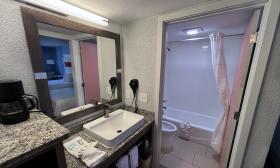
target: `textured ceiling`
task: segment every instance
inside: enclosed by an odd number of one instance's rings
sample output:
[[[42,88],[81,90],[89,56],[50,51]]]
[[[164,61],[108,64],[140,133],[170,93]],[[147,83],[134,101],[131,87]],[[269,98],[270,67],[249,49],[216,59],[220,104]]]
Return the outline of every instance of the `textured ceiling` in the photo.
[[[210,0],[63,0],[65,1],[97,14],[98,14],[111,20],[118,23],[124,23],[135,20],[167,12],[173,10],[187,7],[198,4],[203,2],[212,1]]]
[[[206,37],[211,33],[219,31],[220,32],[224,33],[225,35],[240,34],[244,33],[247,24],[252,15],[253,11],[254,10],[241,10],[243,11],[239,11],[221,14],[202,18],[193,20],[185,21],[180,22],[168,25],[167,30],[167,38],[168,42],[175,41],[179,41],[184,39],[193,38]],[[199,33],[196,35],[187,35],[187,34],[183,32],[183,29],[195,28],[196,27],[201,27],[204,29],[203,32]]]

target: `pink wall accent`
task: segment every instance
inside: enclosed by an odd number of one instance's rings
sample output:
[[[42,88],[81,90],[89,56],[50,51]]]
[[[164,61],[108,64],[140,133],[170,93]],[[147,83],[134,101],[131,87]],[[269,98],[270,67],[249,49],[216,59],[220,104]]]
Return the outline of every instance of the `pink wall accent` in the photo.
[[[248,59],[249,61],[252,53],[252,47],[250,47],[250,43],[249,42],[251,34],[257,31],[258,23],[260,14],[260,10],[256,10],[252,16],[247,26],[245,31],[241,48],[240,52],[239,61],[237,67],[233,88],[231,96],[229,113],[228,116],[227,121],[222,150],[220,157],[220,168],[222,168],[226,167],[227,160],[229,159],[229,154],[236,124],[236,122],[234,119],[234,113],[239,110],[240,105],[241,101],[241,97],[243,92],[245,82],[244,81],[244,77],[246,76],[248,69]]]
[[[100,95],[99,78],[98,65],[97,46],[96,44],[87,42],[80,42],[81,58],[82,62],[83,80],[85,84],[84,92],[85,98],[85,104],[92,103],[95,101],[100,101]]]

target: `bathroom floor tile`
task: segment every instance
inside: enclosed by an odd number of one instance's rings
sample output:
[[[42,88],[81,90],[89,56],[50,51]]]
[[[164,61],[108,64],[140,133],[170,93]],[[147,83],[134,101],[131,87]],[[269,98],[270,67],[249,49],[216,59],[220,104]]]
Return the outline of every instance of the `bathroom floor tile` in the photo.
[[[187,150],[183,149],[185,148],[175,147],[174,151],[170,154],[172,155],[187,162],[192,163],[192,162],[194,158],[195,152]]]
[[[219,158],[219,157],[213,149],[209,147],[207,147],[206,152],[206,157],[209,157],[207,158],[213,159],[217,161]]]
[[[167,167],[161,164],[160,163],[159,168],[167,168]]]
[[[193,161],[193,165],[197,166],[201,168],[218,168],[219,166],[218,162],[214,159],[211,159],[205,156],[201,155],[197,153],[196,153]]]
[[[175,139],[174,137],[174,142],[175,150],[177,149],[184,150],[186,151],[200,153],[198,154],[205,155],[206,153],[206,145],[202,145],[194,142],[182,139],[178,137],[176,137]]]
[[[160,160],[161,168],[199,168],[195,166],[178,158],[172,155],[165,155],[161,161]]]
[[[160,162],[161,164],[160,168],[218,168],[218,160],[217,162],[218,157],[212,149],[213,148],[207,147],[209,146],[199,144],[195,142],[185,140],[178,137],[175,137],[173,143],[174,150],[170,153],[166,154],[161,154],[160,158]]]

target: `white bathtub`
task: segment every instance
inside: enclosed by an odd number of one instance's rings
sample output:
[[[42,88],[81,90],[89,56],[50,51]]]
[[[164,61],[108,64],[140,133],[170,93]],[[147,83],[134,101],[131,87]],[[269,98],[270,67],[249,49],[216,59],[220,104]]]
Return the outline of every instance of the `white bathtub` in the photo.
[[[195,112],[180,110],[172,108],[168,108],[167,110],[164,110],[163,120],[169,121],[177,126],[179,131],[178,132],[178,136],[182,137],[183,138],[189,139],[192,141],[203,144],[210,145],[210,140],[213,133],[218,123],[219,119],[214,117],[200,114]],[[186,122],[190,122],[191,126],[188,137],[180,128],[180,124],[185,121]]]

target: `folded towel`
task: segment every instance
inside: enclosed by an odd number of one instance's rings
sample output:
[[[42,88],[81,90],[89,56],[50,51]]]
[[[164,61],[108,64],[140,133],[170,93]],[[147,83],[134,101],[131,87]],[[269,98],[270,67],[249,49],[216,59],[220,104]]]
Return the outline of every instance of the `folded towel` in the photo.
[[[121,157],[117,162],[117,168],[129,168],[129,162],[128,155],[125,155]]]
[[[138,168],[139,164],[138,151],[138,146],[134,146],[129,152],[130,164],[131,168]]]
[[[84,146],[88,145],[89,143],[85,141],[85,140],[78,136],[78,137],[75,138],[67,142],[63,143],[64,148],[72,155],[77,158],[79,158],[78,154],[81,148]]]
[[[90,143],[87,145],[83,146],[80,150],[78,155],[81,159],[87,166],[91,168],[94,167],[104,159],[107,157],[107,153],[96,148],[95,147],[96,143]]]

